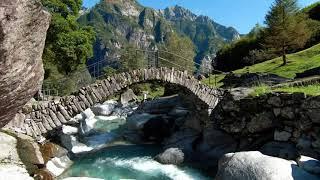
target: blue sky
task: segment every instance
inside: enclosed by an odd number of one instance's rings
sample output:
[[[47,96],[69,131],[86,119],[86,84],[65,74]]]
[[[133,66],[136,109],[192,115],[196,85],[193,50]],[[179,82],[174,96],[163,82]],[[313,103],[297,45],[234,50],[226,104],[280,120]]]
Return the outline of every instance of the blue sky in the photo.
[[[270,6],[274,0],[138,0],[142,5],[155,8],[156,9],[161,9],[165,8],[169,6],[179,5],[189,9],[193,12],[199,15],[206,15],[210,17],[215,21],[223,25],[228,26],[232,26],[236,28],[240,33],[248,33],[253,26],[257,23],[263,24],[265,15],[268,11]],[[301,7],[305,6],[318,1],[319,0],[298,0]],[[84,0],[84,7],[90,7],[101,0]]]

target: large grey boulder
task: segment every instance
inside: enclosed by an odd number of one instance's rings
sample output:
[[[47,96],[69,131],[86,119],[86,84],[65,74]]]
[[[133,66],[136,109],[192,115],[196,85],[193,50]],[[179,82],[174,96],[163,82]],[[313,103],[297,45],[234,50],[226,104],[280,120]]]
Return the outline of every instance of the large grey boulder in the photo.
[[[115,101],[109,101],[105,102],[105,103],[101,105],[97,105],[91,108],[91,111],[95,114],[93,115],[100,116],[108,116],[112,113],[115,108],[117,104]]]
[[[156,156],[155,159],[159,162],[163,164],[168,164],[179,165],[183,163],[184,159],[184,154],[180,149],[176,148],[169,148],[162,153]]]
[[[138,100],[138,98],[134,93],[132,89],[128,89],[127,91],[122,94],[121,93],[120,100],[120,101],[123,106],[127,106],[129,103],[130,102]]]
[[[49,26],[50,20],[50,14],[43,10],[40,2],[35,0],[1,0],[0,3],[0,102],[0,127],[4,126],[15,117],[16,113],[37,93],[41,86],[43,80],[44,74],[42,59],[42,55],[45,43],[46,36],[46,32]]]
[[[219,169],[215,179],[218,180],[307,180],[317,180],[320,178],[311,174],[298,167],[295,162],[273,157],[268,156],[264,155],[259,152],[255,151],[256,152],[248,152],[230,153],[225,155],[220,159],[219,164]]]
[[[8,179],[12,180],[17,179],[30,180],[34,178],[30,177],[26,168],[19,156],[19,153],[17,149],[18,143],[17,139],[14,137],[4,133],[0,132],[0,179]]]
[[[38,166],[42,166],[45,164],[44,159],[41,152],[40,153],[40,148],[37,142],[35,142],[35,140],[29,136],[21,134],[18,134],[16,138],[18,140],[17,149],[20,158],[26,166],[26,168],[30,174],[33,174],[37,172],[38,170]]]

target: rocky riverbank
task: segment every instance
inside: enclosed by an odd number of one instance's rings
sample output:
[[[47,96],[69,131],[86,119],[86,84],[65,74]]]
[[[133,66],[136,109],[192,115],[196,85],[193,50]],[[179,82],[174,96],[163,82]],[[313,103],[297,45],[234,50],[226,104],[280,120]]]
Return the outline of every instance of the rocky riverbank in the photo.
[[[29,174],[37,179],[50,179],[61,176],[73,163],[73,159],[100,152],[104,149],[114,146],[136,144],[160,144],[164,151],[153,158],[163,164],[172,164],[178,167],[187,164],[205,171],[216,179],[258,179],[262,177],[273,179],[280,177],[284,179],[320,179],[320,162],[318,161],[317,132],[318,125],[316,116],[311,116],[318,111],[311,112],[309,107],[317,108],[317,97],[308,97],[297,94],[290,95],[286,94],[272,94],[262,97],[236,100],[231,96],[226,96],[212,112],[210,118],[205,119],[206,108],[202,109],[200,105],[190,103],[191,99],[187,100],[186,95],[174,95],[140,103],[135,101],[129,103],[133,98],[122,98],[122,102],[113,101],[111,100],[88,109],[77,115],[55,132],[50,132],[48,138],[56,144],[48,142],[40,146],[27,136],[17,135],[11,136],[12,140],[16,139],[16,149],[21,161],[12,161],[11,166],[20,168],[18,175],[22,177]],[[301,118],[303,113],[308,117],[305,121]],[[19,155],[19,151],[27,153],[28,157],[23,153]],[[308,124],[307,122],[314,122],[313,126]],[[20,151],[27,148],[29,151]],[[289,105],[293,110],[288,109]]]

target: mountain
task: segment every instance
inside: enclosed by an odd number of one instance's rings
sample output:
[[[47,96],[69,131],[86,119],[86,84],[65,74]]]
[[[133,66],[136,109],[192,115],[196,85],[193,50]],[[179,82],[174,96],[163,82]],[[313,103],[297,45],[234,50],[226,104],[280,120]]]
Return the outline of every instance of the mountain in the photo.
[[[183,7],[177,6],[172,7],[161,10],[157,10],[140,5],[136,0],[103,0],[88,12],[82,15],[78,20],[82,25],[88,25],[94,27],[97,34],[97,40],[94,45],[94,55],[93,59],[89,61],[89,64],[95,62],[105,59],[116,68],[120,50],[130,44],[142,49],[157,49],[158,45],[162,43],[167,34],[174,31],[183,36],[189,37],[193,42],[196,47],[197,56],[195,60],[200,63],[202,59],[212,60],[219,47],[226,43],[230,42],[239,37],[239,33],[232,27],[226,27],[215,22],[206,16],[198,16]]]
[[[198,16],[186,9],[182,7],[178,6],[173,6],[175,7],[171,7],[164,9],[166,10],[161,11],[164,18],[169,21],[173,25],[175,30],[182,34],[187,36],[193,41],[197,48],[197,56],[196,60],[198,61],[202,59],[207,55],[211,56],[215,54],[220,47],[224,44],[240,38],[239,33],[234,28],[230,27],[226,27],[215,22],[207,16],[201,16],[203,15]]]

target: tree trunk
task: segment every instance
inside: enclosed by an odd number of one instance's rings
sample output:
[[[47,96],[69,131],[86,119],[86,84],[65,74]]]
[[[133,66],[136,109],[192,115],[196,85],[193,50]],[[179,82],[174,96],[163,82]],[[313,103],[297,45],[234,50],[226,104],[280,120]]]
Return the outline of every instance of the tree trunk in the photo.
[[[287,63],[287,61],[285,48],[283,45],[282,50],[282,56],[283,64],[281,65],[286,65]]]
[[[286,54],[283,54],[282,56],[283,64],[281,65],[286,65],[287,63],[287,61]]]

